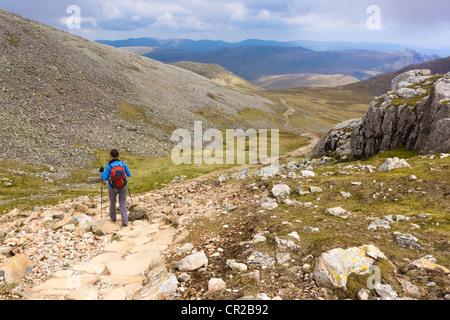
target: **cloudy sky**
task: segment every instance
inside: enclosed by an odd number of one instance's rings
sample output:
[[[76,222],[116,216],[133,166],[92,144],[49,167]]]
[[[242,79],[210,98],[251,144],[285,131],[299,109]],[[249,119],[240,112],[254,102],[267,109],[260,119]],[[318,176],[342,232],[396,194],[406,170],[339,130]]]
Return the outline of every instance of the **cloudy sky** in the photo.
[[[381,42],[432,48],[450,48],[450,1],[446,0],[255,0],[170,0],[166,1],[156,0],[0,0],[0,8],[13,12],[93,40],[114,40],[134,37],[179,38],[222,40],[233,42],[251,38],[282,41],[300,40],[370,42]],[[80,30],[76,25],[77,11],[67,10],[73,5],[78,6],[80,13]]]

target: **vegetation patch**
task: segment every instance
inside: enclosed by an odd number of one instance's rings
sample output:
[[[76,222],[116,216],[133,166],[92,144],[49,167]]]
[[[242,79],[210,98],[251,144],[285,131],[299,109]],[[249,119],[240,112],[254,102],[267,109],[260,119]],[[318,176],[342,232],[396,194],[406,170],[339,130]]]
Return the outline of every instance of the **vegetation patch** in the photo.
[[[16,35],[12,34],[8,34],[7,37],[7,41],[12,45],[17,48],[19,46],[20,42],[20,40]]]

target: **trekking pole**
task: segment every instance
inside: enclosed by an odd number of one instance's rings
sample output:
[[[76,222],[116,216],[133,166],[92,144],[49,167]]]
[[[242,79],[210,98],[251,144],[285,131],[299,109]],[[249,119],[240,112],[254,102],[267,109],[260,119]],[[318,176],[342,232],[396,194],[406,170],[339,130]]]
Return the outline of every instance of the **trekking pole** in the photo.
[[[100,176],[101,190],[101,218],[102,220],[102,215],[103,199],[103,179],[101,174],[100,172]]]
[[[128,185],[127,183],[127,187],[129,195],[131,201],[131,205],[133,209],[133,213],[135,210],[134,205],[130,190]]]

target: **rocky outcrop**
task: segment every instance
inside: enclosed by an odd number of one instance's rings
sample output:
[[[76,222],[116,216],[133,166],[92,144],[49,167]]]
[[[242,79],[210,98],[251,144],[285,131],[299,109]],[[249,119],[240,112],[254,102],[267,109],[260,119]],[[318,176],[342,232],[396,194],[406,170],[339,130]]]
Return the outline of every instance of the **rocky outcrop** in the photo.
[[[402,74],[393,79],[391,91],[377,98],[371,103],[368,113],[361,119],[352,120],[339,124],[324,136],[314,150],[314,156],[320,156],[325,154],[334,155],[338,157],[348,157],[359,158],[370,157],[384,151],[395,149],[401,146],[405,146],[407,150],[416,150],[423,154],[446,152],[450,151],[450,73],[443,75],[431,75],[429,70],[413,70]]]

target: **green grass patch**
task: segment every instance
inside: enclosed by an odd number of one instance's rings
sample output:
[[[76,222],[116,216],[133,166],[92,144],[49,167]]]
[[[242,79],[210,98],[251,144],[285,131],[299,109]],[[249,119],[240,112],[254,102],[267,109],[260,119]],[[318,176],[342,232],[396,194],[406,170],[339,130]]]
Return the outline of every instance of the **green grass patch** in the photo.
[[[259,109],[253,108],[246,108],[242,110],[239,110],[237,114],[245,119],[250,120],[263,120],[269,118],[269,120],[272,116]]]

